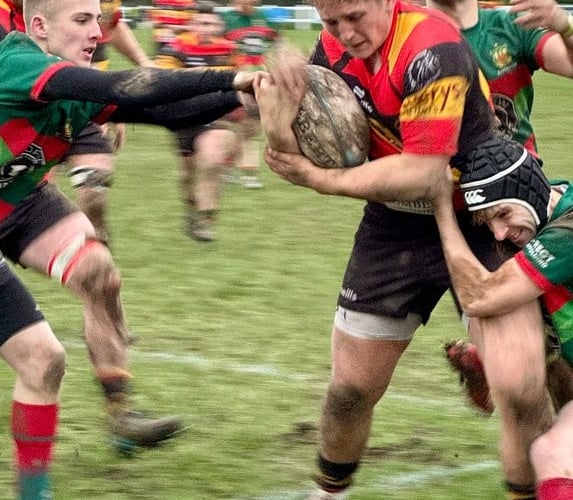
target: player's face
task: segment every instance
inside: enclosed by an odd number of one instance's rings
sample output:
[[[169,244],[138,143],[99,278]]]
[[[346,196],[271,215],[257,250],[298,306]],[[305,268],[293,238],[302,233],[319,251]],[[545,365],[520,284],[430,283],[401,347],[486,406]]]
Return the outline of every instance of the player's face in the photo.
[[[98,41],[102,34],[99,23],[101,16],[99,0],[62,0],[62,7],[53,17],[46,21],[46,48],[48,53],[59,56],[80,66],[89,67]]]
[[[537,226],[532,213],[524,206],[514,203],[502,203],[477,212],[477,218],[478,222],[487,224],[497,241],[508,240],[520,248],[525,246],[535,235],[537,231]]]
[[[248,14],[249,15],[255,12],[256,7],[260,0],[235,0],[234,4],[236,9],[244,14]]]
[[[320,0],[315,5],[325,28],[342,43],[352,56],[367,59],[377,55],[388,35],[391,25],[393,8],[395,4],[395,0],[378,0],[334,1]]]
[[[221,34],[224,30],[225,24],[217,13],[196,13],[192,20],[191,25],[191,30],[198,34],[201,39],[205,40],[211,37]]]

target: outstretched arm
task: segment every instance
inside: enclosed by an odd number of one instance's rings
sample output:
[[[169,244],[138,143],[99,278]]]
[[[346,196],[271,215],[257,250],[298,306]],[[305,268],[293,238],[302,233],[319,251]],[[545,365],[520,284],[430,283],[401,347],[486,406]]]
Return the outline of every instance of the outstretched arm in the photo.
[[[510,259],[494,272],[489,272],[473,254],[458,226],[452,203],[452,182],[450,178],[444,181],[444,188],[433,201],[434,211],[439,230],[446,261],[454,289],[464,312],[469,316],[489,316],[507,313],[516,307],[532,300],[540,296],[542,292],[524,272],[514,258]]]
[[[87,100],[119,106],[109,119],[116,122],[147,123],[162,125],[174,130],[186,127],[207,123],[219,118],[246,102],[247,95],[236,90],[251,90],[253,82],[258,76],[254,73],[211,71],[165,70],[144,68],[120,72],[102,72],[90,69],[70,66],[59,70],[48,81],[41,91],[39,98],[48,101],[62,99]]]
[[[162,105],[147,107],[136,106],[120,107],[109,117],[109,121],[123,123],[148,123],[163,126],[171,130],[175,130],[208,123],[220,118],[237,107],[241,104],[237,97],[237,92],[218,92],[199,96],[189,99]]]
[[[55,72],[40,91],[39,99],[47,101],[63,99],[89,101],[120,106],[157,106],[219,91],[245,90],[250,92],[254,80],[258,77],[258,73],[249,74],[242,72],[205,70],[201,71],[183,69],[179,70],[148,68],[139,68],[131,70],[115,72],[103,72],[92,69],[73,66],[67,66]]]

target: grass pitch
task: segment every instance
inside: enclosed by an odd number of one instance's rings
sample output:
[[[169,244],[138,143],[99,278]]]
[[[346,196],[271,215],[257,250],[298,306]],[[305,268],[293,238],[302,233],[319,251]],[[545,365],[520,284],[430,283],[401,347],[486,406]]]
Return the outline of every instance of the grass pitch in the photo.
[[[262,170],[264,189],[251,191],[229,184],[224,193],[217,243],[196,243],[183,236],[183,207],[177,188],[177,162],[169,133],[156,127],[129,126],[129,141],[117,159],[117,178],[111,193],[113,251],[124,278],[123,298],[132,330],[140,338],[131,351],[136,405],[160,414],[180,413],[188,425],[187,433],[164,446],[138,453],[129,460],[112,454],[108,445],[99,390],[93,380],[81,333],[81,304],[54,282],[19,269],[68,352],[68,366],[63,388],[60,432],[53,471],[57,500],[137,500],[301,499],[309,488],[314,465],[317,421],[329,374],[329,335],[338,289],[363,203],[353,200],[323,196],[286,184],[267,169]],[[497,452],[497,418],[481,419],[463,403],[455,378],[440,355],[442,342],[464,334],[446,295],[426,328],[419,332],[398,368],[391,387],[378,408],[368,452],[357,476],[353,499],[420,500],[499,499],[503,497]],[[573,94],[569,80],[538,75],[535,123],[547,170],[552,176],[573,177],[568,151],[572,145],[573,116],[560,113]],[[8,420],[13,375],[3,364],[0,373],[5,390],[0,396],[0,429],[5,445],[0,456],[0,498],[12,497],[11,449]],[[286,35],[306,47],[313,36],[310,32],[290,32]],[[146,33],[138,33],[147,44]]]

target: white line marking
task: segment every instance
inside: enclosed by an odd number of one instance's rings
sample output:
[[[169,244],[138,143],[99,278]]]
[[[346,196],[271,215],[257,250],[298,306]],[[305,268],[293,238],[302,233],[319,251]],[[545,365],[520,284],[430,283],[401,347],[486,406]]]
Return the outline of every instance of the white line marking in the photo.
[[[399,475],[392,478],[380,480],[370,484],[364,483],[353,490],[356,494],[360,490],[381,493],[415,487],[424,487],[436,480],[450,480],[456,477],[492,469],[498,469],[500,465],[499,461],[490,460],[476,463],[471,463],[458,467],[435,466],[421,471]],[[252,500],[304,500],[309,494],[311,490],[300,491],[278,492],[256,497],[248,497]],[[247,497],[238,497],[234,500],[242,500]]]
[[[131,358],[140,359],[151,361],[155,360],[192,366],[199,369],[216,369],[234,373],[243,373],[274,378],[283,381],[306,382],[316,380],[316,375],[289,372],[273,365],[263,364],[252,365],[229,362],[228,360],[214,360],[197,353],[175,354],[176,353],[143,351],[130,346],[129,353]],[[420,405],[426,408],[463,408],[464,404],[457,392],[453,391],[450,395],[449,401],[438,398],[429,398],[413,396],[403,392],[398,394],[397,388],[391,386],[383,397],[387,400],[401,400],[413,404]],[[61,341],[66,349],[74,349],[85,350],[85,343],[77,341]],[[325,372],[324,378],[325,384],[329,375]]]
[[[376,490],[399,490],[405,488],[414,486],[418,487],[439,479],[451,479],[455,477],[491,469],[500,468],[500,462],[493,460],[471,463],[457,467],[435,466],[421,471],[395,476],[391,478],[378,481],[372,486]]]

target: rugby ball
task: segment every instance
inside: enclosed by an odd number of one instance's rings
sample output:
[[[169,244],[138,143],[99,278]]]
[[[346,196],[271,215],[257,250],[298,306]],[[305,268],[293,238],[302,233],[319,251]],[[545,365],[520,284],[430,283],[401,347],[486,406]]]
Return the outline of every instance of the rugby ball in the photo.
[[[353,92],[341,77],[329,69],[316,65],[307,65],[308,87],[292,126],[301,152],[315,164],[325,168],[338,168],[359,166],[366,160],[369,147],[369,126],[367,117]]]

